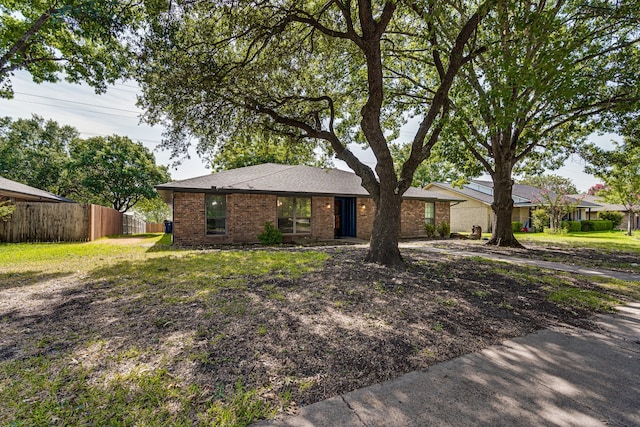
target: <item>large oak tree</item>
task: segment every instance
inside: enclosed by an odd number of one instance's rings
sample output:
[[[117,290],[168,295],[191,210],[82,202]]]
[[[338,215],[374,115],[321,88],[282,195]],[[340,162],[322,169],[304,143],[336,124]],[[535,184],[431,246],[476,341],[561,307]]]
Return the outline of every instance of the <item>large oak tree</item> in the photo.
[[[538,172],[545,166],[558,166],[613,109],[624,106],[630,109],[637,100],[638,52],[638,5],[637,1],[575,0],[531,0],[514,2],[502,2],[485,20],[480,42],[487,47],[486,51],[463,67],[464,85],[458,85],[451,94],[454,116],[452,141],[457,138],[464,150],[469,150],[493,180],[494,198],[492,206],[494,213],[493,235],[489,243],[504,246],[521,246],[513,235],[511,223],[513,206],[512,191],[514,170],[521,169]]]
[[[147,11],[154,11],[149,6],[160,6],[163,1],[109,0],[0,0],[0,97],[12,97],[11,78],[15,71],[22,70],[29,72],[35,82],[57,82],[62,75],[70,82],[84,81],[100,92],[104,91],[107,84],[127,75],[133,51],[126,39],[141,29]]]
[[[237,0],[232,2],[174,1],[169,11],[153,22],[142,52],[140,80],[143,90],[141,104],[147,111],[146,119],[152,123],[163,123],[169,127],[165,144],[178,155],[184,152],[191,136],[197,138],[199,151],[222,146],[242,135],[243,129],[260,127],[298,139],[301,143],[322,144],[356,173],[375,202],[376,210],[367,261],[398,266],[402,261],[398,247],[402,195],[410,187],[416,168],[429,156],[431,147],[437,142],[449,112],[448,95],[462,66],[472,60],[484,48],[476,44],[478,26],[495,1],[445,1],[405,0],[401,1],[343,0],[306,1],[280,0]],[[419,126],[412,140],[410,153],[396,174],[389,145],[406,119],[418,116]],[[377,163],[374,170],[358,159],[347,147],[352,142],[359,142],[371,148]]]

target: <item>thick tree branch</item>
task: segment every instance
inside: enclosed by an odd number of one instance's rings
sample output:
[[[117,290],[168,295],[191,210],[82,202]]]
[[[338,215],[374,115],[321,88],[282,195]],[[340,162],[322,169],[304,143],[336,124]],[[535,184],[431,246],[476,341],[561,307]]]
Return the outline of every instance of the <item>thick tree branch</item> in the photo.
[[[52,15],[58,12],[57,8],[51,7],[38,18],[31,26],[8,50],[0,59],[0,77],[6,74],[6,64],[9,63],[16,53],[26,47],[30,39],[45,25]]]

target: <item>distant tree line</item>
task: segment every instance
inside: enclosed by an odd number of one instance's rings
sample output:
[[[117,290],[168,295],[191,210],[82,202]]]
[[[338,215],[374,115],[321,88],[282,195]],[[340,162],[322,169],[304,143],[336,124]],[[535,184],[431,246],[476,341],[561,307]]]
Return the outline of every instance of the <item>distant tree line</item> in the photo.
[[[143,200],[158,198],[154,186],[169,181],[170,177],[167,167],[157,165],[153,154],[140,143],[123,136],[116,135],[83,139],[75,128],[62,125],[35,115],[28,119],[0,118],[0,176],[80,202],[93,203],[111,207],[122,212],[130,210]]]

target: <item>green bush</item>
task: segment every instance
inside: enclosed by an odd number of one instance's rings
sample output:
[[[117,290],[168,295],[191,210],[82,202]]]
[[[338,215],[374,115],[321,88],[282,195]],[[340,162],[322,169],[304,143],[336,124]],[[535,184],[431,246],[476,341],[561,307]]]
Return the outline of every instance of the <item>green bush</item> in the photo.
[[[568,233],[568,229],[562,227],[558,229],[555,229],[555,230],[549,227],[544,227],[543,231],[545,234],[560,235],[566,234]]]
[[[562,224],[562,229],[566,229],[570,232],[578,232],[582,230],[582,226],[581,221],[563,221]]]
[[[435,237],[436,232],[436,228],[434,224],[429,223],[425,223],[424,227],[425,233],[427,237],[431,238]]]
[[[613,230],[613,222],[609,220],[581,220],[581,231],[587,231],[585,232],[594,231],[602,231]]]
[[[11,203],[12,202],[8,200],[6,201],[0,201],[0,220],[5,222],[9,220],[11,217],[16,207],[15,204]]]
[[[516,221],[512,222],[512,231],[515,232],[519,232],[522,230],[523,224],[522,222],[521,222]]]
[[[612,222],[613,226],[614,229],[618,227],[622,222],[624,216],[622,213],[618,212],[611,212],[608,211],[604,212],[600,212],[598,216],[600,220],[608,220]]]
[[[534,228],[536,232],[542,232],[545,228],[549,226],[550,222],[550,218],[548,212],[544,209],[535,209],[532,214],[532,220]]]
[[[445,221],[442,221],[436,228],[436,230],[440,237],[444,237],[448,238],[450,235],[450,228],[449,224]]]
[[[282,235],[281,231],[274,227],[272,223],[267,221],[264,226],[264,232],[259,235],[258,234],[258,238],[261,243],[265,245],[276,245],[282,243]]]

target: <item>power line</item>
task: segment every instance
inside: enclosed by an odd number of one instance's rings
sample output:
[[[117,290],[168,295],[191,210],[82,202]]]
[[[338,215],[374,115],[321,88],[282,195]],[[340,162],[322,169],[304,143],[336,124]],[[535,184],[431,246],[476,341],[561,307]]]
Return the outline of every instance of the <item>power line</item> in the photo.
[[[21,95],[27,96],[46,99],[51,100],[58,101],[75,104],[82,105],[90,106],[98,108],[102,108],[116,111],[120,111],[134,113],[138,114],[142,112],[142,111],[129,110],[112,107],[98,105],[90,103],[85,103],[76,101],[72,101],[59,98],[50,97],[39,95],[32,94],[21,92],[13,92]]]
[[[83,112],[99,114],[111,116],[134,119],[138,118],[135,116],[128,116],[109,113],[99,111],[83,109],[84,108],[78,108],[67,106],[57,105],[38,102],[34,101],[22,100],[15,99],[12,101],[40,105],[50,106],[52,107],[68,109],[73,110],[83,111]]]
[[[130,137],[128,138],[138,141],[148,142],[150,143],[159,144],[163,141],[155,140],[144,139],[140,138]],[[102,136],[106,137],[111,135],[97,133],[89,132],[78,131],[81,135],[85,135]]]

